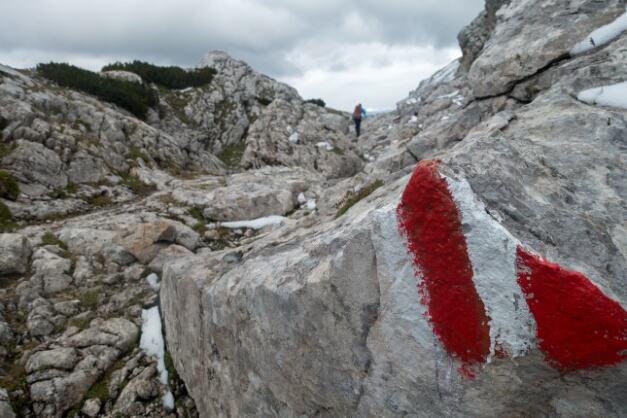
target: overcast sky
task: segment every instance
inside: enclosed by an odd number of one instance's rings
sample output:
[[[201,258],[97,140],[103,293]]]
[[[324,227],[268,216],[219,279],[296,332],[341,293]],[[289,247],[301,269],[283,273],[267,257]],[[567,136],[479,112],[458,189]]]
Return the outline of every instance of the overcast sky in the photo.
[[[87,69],[98,70],[107,63],[137,59],[163,65],[194,66],[207,51],[218,49],[247,62],[256,70],[294,86],[304,98],[322,98],[329,106],[348,111],[359,101],[368,109],[389,109],[415,89],[420,81],[461,55],[456,37],[460,29],[471,22],[483,8],[484,0],[400,0],[387,2],[371,0],[151,0],[0,0],[0,63],[17,68],[30,68],[41,62],[67,62]]]

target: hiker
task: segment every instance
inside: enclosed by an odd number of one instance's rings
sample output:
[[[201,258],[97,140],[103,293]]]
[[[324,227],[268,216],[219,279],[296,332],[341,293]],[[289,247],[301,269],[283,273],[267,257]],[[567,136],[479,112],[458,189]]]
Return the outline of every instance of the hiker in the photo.
[[[356,136],[359,137],[360,133],[361,115],[366,116],[366,112],[363,108],[361,104],[358,104],[355,108],[354,112],[352,117],[355,122],[356,132]]]

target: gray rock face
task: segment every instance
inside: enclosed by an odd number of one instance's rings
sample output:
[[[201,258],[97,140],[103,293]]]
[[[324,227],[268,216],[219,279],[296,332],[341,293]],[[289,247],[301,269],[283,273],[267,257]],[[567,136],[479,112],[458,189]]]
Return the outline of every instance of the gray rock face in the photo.
[[[449,78],[444,71],[399,105],[396,114],[366,119],[365,134],[356,144],[373,159],[361,174],[325,188],[319,203],[335,206],[345,190],[355,190],[382,175],[387,184],[335,221],[315,223],[303,230],[304,218],[243,245],[241,257],[204,252],[168,262],[163,266],[162,299],[168,342],[177,369],[186,382],[202,416],[387,416],[470,417],[539,416],[555,417],[622,416],[627,412],[627,402],[618,394],[624,390],[625,361],[619,360],[607,366],[569,370],[568,377],[550,358],[551,349],[541,345],[542,320],[530,307],[516,278],[520,268],[512,251],[521,246],[566,270],[582,273],[589,285],[623,310],[627,303],[627,240],[623,153],[627,131],[627,111],[583,104],[572,97],[584,89],[624,81],[625,34],[604,47],[573,58],[567,52],[591,31],[625,12],[622,3],[568,3],[520,1],[486,3],[487,14],[481,24],[494,26],[467,75],[463,71]],[[445,180],[457,210],[473,273],[473,282],[490,318],[490,343],[504,352],[493,351],[471,379],[465,376],[458,357],[447,350],[428,311],[428,295],[418,293],[416,286],[428,273],[418,268],[398,230],[397,204],[409,178],[405,151],[418,161],[427,158],[441,161],[438,172]],[[570,295],[582,290],[563,282]],[[459,308],[442,303],[439,307],[451,312]],[[578,342],[596,338],[580,336]],[[575,343],[564,348],[573,353]],[[538,292],[528,299],[544,297]],[[319,215],[332,215],[326,208]]]
[[[513,1],[498,11],[496,26],[492,35],[484,47],[483,51],[470,68],[468,75],[473,95],[477,97],[490,97],[508,92],[516,82],[533,75],[553,63],[569,57],[569,52],[574,45],[585,38],[593,30],[612,21],[625,12],[624,4],[617,0],[601,4],[582,0],[571,2],[565,6],[562,2],[556,1],[547,2],[543,1],[528,0],[526,1]]]
[[[458,39],[463,55],[460,61],[460,71],[467,72],[474,60],[478,57],[496,24],[496,12],[504,5],[510,3],[510,0],[486,0],[485,11],[481,13],[475,18],[471,24],[462,28],[458,35]]]
[[[62,348],[53,350],[37,352],[31,355],[25,366],[26,371],[29,373],[36,371],[43,367],[52,367],[65,370],[72,370],[79,360],[79,356],[74,348]]]
[[[11,406],[9,397],[7,392],[5,388],[0,388],[0,416],[7,418],[15,418],[16,416]]]
[[[52,188],[64,188],[67,186],[68,176],[62,170],[62,162],[58,154],[38,143],[23,140],[18,143],[18,147],[9,155],[2,160],[3,164],[7,165],[11,171],[17,172],[26,177],[29,181],[39,183]]]
[[[274,215],[284,215],[294,209],[298,203],[297,198],[301,192],[311,191],[312,196],[317,195],[324,180],[322,176],[300,168],[274,167],[266,167],[262,169],[233,175],[226,186],[216,185],[205,190],[195,190],[175,189],[172,194],[175,199],[203,210],[205,217],[218,221],[226,221],[247,220]]]
[[[139,330],[135,324],[123,318],[114,318],[104,322],[100,325],[91,327],[88,329],[70,337],[65,344],[75,347],[87,347],[95,345],[107,345],[118,349],[124,351],[133,343],[137,340]]]
[[[344,117],[334,114],[330,114],[323,108],[310,104],[303,104],[281,100],[276,100],[264,110],[259,119],[250,128],[249,135],[246,141],[247,146],[242,159],[242,165],[247,168],[260,168],[268,165],[297,166],[313,172],[320,172],[328,178],[348,177],[356,174],[363,166],[363,162],[355,153],[355,149],[346,135],[348,128],[348,114]]]
[[[12,273],[22,274],[26,272],[26,268],[32,251],[29,241],[24,236],[16,234],[9,234],[5,233],[0,235],[0,274],[14,274]]]

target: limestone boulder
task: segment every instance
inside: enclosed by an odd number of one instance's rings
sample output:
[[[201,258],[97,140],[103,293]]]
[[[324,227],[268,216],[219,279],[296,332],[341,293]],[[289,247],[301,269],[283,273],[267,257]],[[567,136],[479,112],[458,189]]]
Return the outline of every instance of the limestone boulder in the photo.
[[[5,274],[21,274],[25,273],[32,251],[30,243],[24,236],[17,234],[11,234],[5,233],[0,235],[0,275]]]
[[[43,367],[49,368],[51,367],[66,370],[72,370],[79,360],[80,359],[77,352],[74,348],[61,348],[52,350],[36,352],[30,356],[25,366],[26,373],[31,373]]]
[[[141,262],[146,265],[155,258],[160,250],[174,241],[176,237],[176,228],[166,221],[157,221],[155,222],[142,224],[131,230],[120,234],[114,239],[114,243],[125,248]]]
[[[7,418],[15,418],[16,416],[15,412],[14,412],[10,403],[10,399],[7,390],[3,388],[0,388],[0,415]]]
[[[583,40],[595,29],[613,21],[625,12],[625,5],[619,0],[606,2],[602,4],[580,0],[565,5],[559,1],[545,1],[528,0],[524,1],[513,1],[502,7],[496,14],[496,25],[493,32],[468,72],[468,77],[474,96],[480,98],[495,96],[508,92],[517,82],[535,74],[557,62],[569,58],[571,49],[578,43]]]
[[[133,343],[137,340],[139,329],[134,323],[124,318],[112,318],[68,338],[64,343],[66,346],[79,348],[100,345],[113,347],[123,352]]]
[[[110,230],[80,227],[64,227],[59,232],[59,239],[67,243],[69,250],[76,254],[87,255],[100,255],[121,265],[127,265],[132,263],[136,260],[135,256],[122,246],[118,245],[113,242],[115,237],[118,236],[118,232]]]
[[[56,188],[64,188],[67,186],[68,176],[63,170],[63,164],[61,159],[58,154],[39,143],[23,140],[18,142],[17,148],[10,154],[3,158],[2,162],[12,170],[20,173],[30,182],[38,183],[47,187]]]
[[[322,176],[297,167],[266,167],[262,169],[236,174],[230,177],[226,185],[214,184],[205,188],[175,188],[172,193],[173,198],[180,202],[202,209],[205,217],[218,221],[226,221],[247,220],[274,215],[284,215],[297,207],[298,203],[297,197],[300,193],[309,191],[314,196],[319,194],[324,181]]]

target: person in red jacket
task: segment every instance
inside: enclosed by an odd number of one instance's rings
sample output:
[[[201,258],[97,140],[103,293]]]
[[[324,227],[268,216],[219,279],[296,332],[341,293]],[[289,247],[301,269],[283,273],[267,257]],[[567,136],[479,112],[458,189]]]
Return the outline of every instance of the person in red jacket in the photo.
[[[356,136],[359,137],[360,133],[361,115],[366,116],[366,112],[363,108],[361,104],[358,104],[355,108],[353,115],[353,119],[355,122],[356,132]]]

